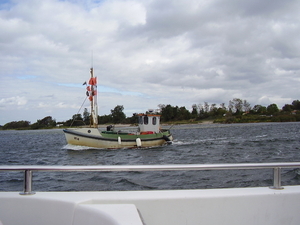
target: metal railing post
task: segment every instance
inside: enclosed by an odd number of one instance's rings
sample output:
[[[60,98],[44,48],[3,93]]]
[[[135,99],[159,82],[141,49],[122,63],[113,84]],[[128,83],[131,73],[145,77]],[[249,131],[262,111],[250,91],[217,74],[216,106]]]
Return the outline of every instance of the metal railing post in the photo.
[[[25,170],[24,173],[24,188],[23,192],[20,193],[20,195],[34,195],[35,193],[36,192],[32,192],[32,171],[30,170]]]
[[[274,167],[273,170],[273,186],[270,187],[271,189],[280,190],[284,188],[281,186],[281,168],[279,167]]]

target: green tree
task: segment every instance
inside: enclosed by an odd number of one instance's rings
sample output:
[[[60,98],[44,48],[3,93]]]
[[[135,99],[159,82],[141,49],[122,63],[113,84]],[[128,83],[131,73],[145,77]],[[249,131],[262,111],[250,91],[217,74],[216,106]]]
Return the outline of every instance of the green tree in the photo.
[[[45,117],[41,120],[39,120],[39,124],[40,124],[46,127],[51,127],[56,126],[56,122],[55,119],[54,119],[50,116],[46,116],[48,117]]]
[[[90,124],[90,114],[87,109],[88,108],[85,108],[83,114],[83,120],[85,124]]]
[[[225,103],[221,103],[220,106],[221,109],[226,110],[226,108]]]
[[[234,109],[233,101],[231,99],[229,102],[228,108],[228,112],[229,110],[230,114],[233,113]]]
[[[215,116],[217,113],[217,111],[216,104],[212,103],[214,104],[211,104],[209,113],[211,116]]]
[[[55,127],[56,125],[56,120],[51,117],[52,116],[47,116],[40,120],[37,120],[37,122],[31,125],[32,130],[33,129],[37,129],[48,128]]]
[[[256,105],[252,108],[252,112],[255,114],[266,114],[267,110],[268,109],[264,106],[260,105]]]
[[[83,119],[81,114],[75,114],[71,117],[73,118],[68,120],[63,124],[66,126],[79,126],[84,125]]]
[[[191,113],[184,107],[180,107],[178,110],[178,120],[189,120],[191,117]]]
[[[237,115],[242,113],[243,111],[243,100],[238,98],[234,98],[232,101],[233,103],[235,115],[236,113]]]
[[[216,115],[218,116],[222,116],[226,114],[227,112],[225,105],[225,103],[221,103],[219,108],[217,110]]]
[[[244,112],[249,112],[251,110],[251,106],[249,102],[246,100],[244,100],[243,103],[243,108]]]
[[[197,118],[198,115],[197,106],[198,105],[194,104],[192,106],[192,110],[191,117],[193,118]]]
[[[83,121],[82,115],[80,114],[74,114],[72,117],[73,120],[79,121]]]
[[[204,102],[204,109],[205,113],[208,113],[209,111],[209,106],[208,102]]]
[[[179,107],[177,106],[173,107],[172,108],[173,112],[173,116],[172,120],[178,120],[179,118]]]
[[[300,101],[299,100],[295,100],[292,102],[292,106],[293,105],[295,110],[300,110]]]
[[[125,121],[125,123],[130,124],[137,124],[138,122],[138,116],[134,113],[131,117],[127,117]]]
[[[13,121],[5,124],[3,127],[4,130],[9,129],[22,129],[26,128],[25,129],[30,127],[30,123],[29,121],[25,121],[21,120],[23,121]]]
[[[113,123],[112,115],[111,114],[109,115],[98,116],[98,123],[100,124],[104,124]]]
[[[125,120],[126,116],[123,111],[124,109],[123,105],[117,105],[112,111],[111,109],[111,114],[113,123],[121,123]]]
[[[169,104],[167,105],[161,105],[162,107],[161,109],[162,121],[169,121],[173,119],[174,118],[173,107]]]
[[[282,107],[282,111],[285,112],[289,112],[289,113],[293,111],[294,110],[294,106],[290,104],[286,104]]]
[[[208,104],[206,101],[204,105],[200,104],[199,105],[199,117],[197,118],[202,119],[204,119],[208,117],[209,115],[207,111],[205,110],[208,110]]]
[[[273,115],[279,112],[279,110],[277,104],[269,104],[271,105],[267,106],[267,114],[272,115]]]
[[[216,112],[216,116],[222,116],[226,114],[226,112],[227,112],[225,108],[221,107],[219,107]]]

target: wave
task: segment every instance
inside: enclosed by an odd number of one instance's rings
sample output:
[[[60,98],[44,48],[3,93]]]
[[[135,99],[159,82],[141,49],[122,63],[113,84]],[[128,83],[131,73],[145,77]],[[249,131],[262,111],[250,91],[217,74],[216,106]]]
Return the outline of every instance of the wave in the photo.
[[[131,149],[131,148],[117,148],[113,149],[112,147],[112,149],[102,148],[90,147],[86,146],[74,145],[68,144],[64,146],[63,145],[62,149],[75,151],[79,151],[94,150],[106,150],[110,151],[114,150]],[[134,149],[155,149],[163,147],[161,146],[154,146],[152,147],[148,147],[132,148]]]
[[[75,145],[68,144],[64,146],[63,145],[62,149],[69,150],[77,151],[81,151],[95,149],[97,148],[85,146]]]
[[[221,144],[228,143],[230,140],[226,137],[222,137],[224,138],[212,138],[202,139],[186,140],[173,140],[172,146],[173,145],[177,145],[182,146],[186,145],[203,144],[208,143],[213,144],[211,143],[217,144]]]
[[[263,138],[269,136],[267,135],[259,135],[255,136],[255,138]]]

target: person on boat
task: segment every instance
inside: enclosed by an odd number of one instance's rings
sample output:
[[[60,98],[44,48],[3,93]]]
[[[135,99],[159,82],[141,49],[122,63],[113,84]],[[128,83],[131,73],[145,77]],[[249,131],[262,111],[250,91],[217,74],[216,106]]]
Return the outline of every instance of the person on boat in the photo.
[[[111,125],[110,125],[106,127],[107,132],[108,131],[112,131],[113,126]]]

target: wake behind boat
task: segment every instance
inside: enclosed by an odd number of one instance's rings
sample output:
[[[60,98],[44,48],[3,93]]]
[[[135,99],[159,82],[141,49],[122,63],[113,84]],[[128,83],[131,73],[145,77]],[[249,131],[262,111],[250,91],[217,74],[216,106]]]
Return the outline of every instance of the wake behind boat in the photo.
[[[93,68],[91,68],[91,77],[89,81],[89,86],[87,86],[87,95],[91,103],[91,118],[90,127],[86,128],[72,128],[64,129],[65,136],[68,144],[75,145],[85,146],[97,148],[114,149],[121,148],[154,147],[160,146],[172,143],[173,137],[169,130],[160,128],[160,115],[151,112],[146,114],[137,114],[139,122],[137,130],[133,132],[115,131],[112,126],[108,126],[106,131],[100,131],[98,128],[98,122],[97,89],[97,79],[93,73]]]

